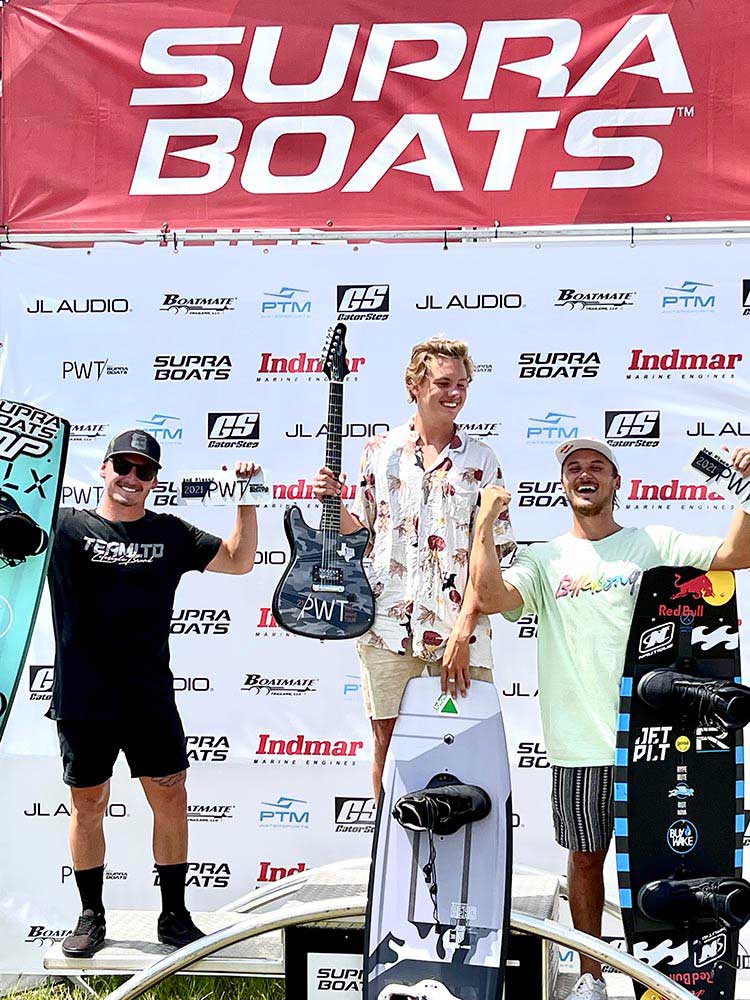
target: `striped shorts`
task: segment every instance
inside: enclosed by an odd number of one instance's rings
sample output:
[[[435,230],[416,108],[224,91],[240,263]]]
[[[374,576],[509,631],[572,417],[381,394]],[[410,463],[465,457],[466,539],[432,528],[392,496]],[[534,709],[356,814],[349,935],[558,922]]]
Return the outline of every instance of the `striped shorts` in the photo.
[[[589,767],[563,767],[552,765],[552,806],[556,841],[565,849],[578,852],[595,852],[607,849],[612,836],[614,823],[613,766]]]

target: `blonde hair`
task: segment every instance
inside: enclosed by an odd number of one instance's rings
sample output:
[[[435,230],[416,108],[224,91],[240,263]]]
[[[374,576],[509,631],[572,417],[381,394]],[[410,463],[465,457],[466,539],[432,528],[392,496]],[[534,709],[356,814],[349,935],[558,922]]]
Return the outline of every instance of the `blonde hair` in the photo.
[[[463,363],[467,379],[470,383],[473,375],[474,366],[470,356],[467,343],[460,340],[451,340],[440,336],[436,336],[417,344],[412,348],[411,357],[405,373],[405,380],[409,402],[415,401],[414,388],[424,380],[429,373],[429,363],[431,359],[439,357],[460,359]]]

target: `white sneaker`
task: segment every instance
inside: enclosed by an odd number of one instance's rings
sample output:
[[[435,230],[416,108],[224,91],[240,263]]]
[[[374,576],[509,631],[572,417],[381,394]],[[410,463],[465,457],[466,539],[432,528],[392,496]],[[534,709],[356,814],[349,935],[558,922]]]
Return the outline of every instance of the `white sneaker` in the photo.
[[[578,979],[566,1000],[608,1000],[606,985],[604,981],[600,979],[595,979],[590,973],[586,973]]]

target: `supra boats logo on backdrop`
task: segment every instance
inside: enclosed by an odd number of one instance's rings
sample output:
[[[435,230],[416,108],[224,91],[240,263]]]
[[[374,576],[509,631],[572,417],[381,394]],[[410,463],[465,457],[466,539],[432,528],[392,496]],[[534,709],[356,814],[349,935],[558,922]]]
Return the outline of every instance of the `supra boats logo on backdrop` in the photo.
[[[564,288],[559,291],[558,297],[554,305],[558,307],[566,307],[571,311],[578,309],[582,311],[616,311],[634,305],[635,291],[580,291],[569,288]]]
[[[378,321],[388,320],[390,313],[390,288],[388,284],[379,285],[337,285],[337,308],[339,321],[357,321],[361,320]]]
[[[573,439],[579,437],[579,427],[570,423],[578,418],[573,415],[549,411],[544,418],[529,418],[529,423],[526,434],[527,443],[536,444],[558,444],[566,440]]]
[[[614,29],[590,28],[571,18],[486,21],[477,36],[461,23],[382,23],[371,26],[363,54],[355,55],[359,25],[330,23],[326,50],[305,69],[308,46],[296,46],[304,84],[278,83],[277,56],[282,29],[271,25],[254,28],[251,46],[242,48],[245,26],[229,24],[220,28],[157,28],[145,38],[139,62],[155,76],[153,85],[133,88],[128,104],[147,108],[159,104],[158,116],[147,119],[132,173],[131,196],[206,195],[237,183],[252,195],[306,195],[339,188],[345,195],[377,193],[382,178],[395,179],[401,169],[426,176],[434,192],[463,191],[470,182],[469,167],[477,171],[484,191],[507,191],[529,185],[537,159],[525,140],[528,132],[552,131],[556,148],[589,161],[593,147],[601,143],[596,130],[626,124],[638,133],[617,138],[613,154],[628,160],[627,167],[608,169],[607,157],[593,169],[554,169],[554,163],[531,194],[542,198],[549,189],[640,188],[660,173],[665,128],[670,150],[680,143],[673,130],[690,129],[696,108],[677,103],[676,95],[694,92],[670,13],[634,14]],[[210,117],[200,105],[221,101],[233,89],[254,107],[286,105],[289,112],[245,125],[245,117]],[[322,149],[291,172],[272,169],[276,144],[301,132],[323,136]],[[497,117],[493,91],[501,67],[512,88],[516,73],[526,78],[523,93],[532,100],[530,109]],[[421,113],[401,115],[390,84],[394,71],[420,78]],[[443,127],[443,117],[468,119],[465,131],[488,133],[488,142],[480,160],[466,164],[458,154],[466,139]],[[531,37],[545,40],[546,55],[529,60],[502,61],[506,41]],[[393,66],[394,46],[415,41],[435,46],[429,57]],[[640,73],[639,107],[623,107],[622,73]],[[299,108],[334,99],[335,115],[309,117]],[[387,118],[374,150],[366,128],[380,102],[375,118]],[[202,167],[186,173],[168,169],[174,154]],[[296,34],[284,28],[282,48],[305,39],[303,25]],[[174,153],[172,137],[199,138],[199,143]],[[421,144],[421,159],[399,163],[417,138]],[[176,59],[183,79],[196,79],[188,85],[173,86]],[[200,48],[220,45],[223,53],[207,59]],[[173,56],[173,46],[190,46],[191,55]],[[177,106],[182,117],[172,120],[163,112]],[[568,67],[581,50],[572,73]],[[565,105],[576,102],[574,115]]]
[[[206,636],[225,635],[229,633],[231,624],[231,615],[228,609],[204,608],[182,608],[172,611],[170,630],[170,635],[179,635]]]
[[[209,448],[234,448],[238,447],[253,448],[257,447],[260,442],[260,412],[256,411],[222,413],[212,412],[207,413],[207,436]]]
[[[712,312],[716,309],[716,294],[710,291],[714,286],[710,283],[688,280],[684,280],[681,286],[664,286],[664,293],[662,297],[662,311],[670,313],[690,314]]]
[[[214,763],[225,762],[228,758],[230,751],[230,741],[226,735],[203,734],[199,735],[186,735],[186,749],[188,759],[195,762],[207,762]]]
[[[660,436],[660,410],[628,410],[626,411],[605,411],[605,439],[610,447],[654,447],[659,444]]]
[[[160,310],[174,314],[212,316],[219,315],[234,310],[237,297],[188,297],[182,296],[177,293],[165,293]]]
[[[186,381],[190,380],[211,381],[223,381],[229,379],[232,371],[232,362],[229,355],[156,355],[153,363],[154,371],[154,380],[161,381]]]
[[[601,364],[599,354],[595,352],[524,352],[519,355],[518,363],[520,379],[530,378],[552,379],[559,378],[593,378],[598,375]]]
[[[280,318],[288,317],[295,318],[304,317],[309,319],[312,309],[312,300],[308,298],[309,290],[286,286],[282,286],[277,292],[264,292],[261,304],[261,316],[265,317]]]

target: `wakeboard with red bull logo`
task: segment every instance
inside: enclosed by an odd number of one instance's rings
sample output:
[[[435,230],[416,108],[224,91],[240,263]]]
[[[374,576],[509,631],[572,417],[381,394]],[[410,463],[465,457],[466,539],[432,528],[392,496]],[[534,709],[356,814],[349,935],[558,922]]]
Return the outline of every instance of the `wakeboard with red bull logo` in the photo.
[[[491,682],[473,680],[465,698],[441,694],[440,678],[421,677],[410,680],[404,693],[385,765],[373,843],[365,934],[363,1000],[501,1000],[510,921],[512,858],[512,817],[510,772],[498,692]],[[418,824],[397,822],[400,802],[419,790],[434,789],[438,796],[448,783],[453,788],[467,788],[486,796],[484,807],[472,820],[432,836]]]
[[[709,698],[698,696],[690,706],[679,698],[656,707],[645,700],[654,677],[671,686],[675,676],[740,683],[739,632],[734,573],[726,571],[703,571],[682,567],[659,567],[643,574],[629,637],[622,680],[615,768],[615,821],[616,855],[623,925],[630,953],[705,1000],[731,1000],[734,994],[739,932],[708,911],[689,917],[686,907],[655,919],[648,902],[659,898],[660,886],[701,879],[732,879],[741,877],[744,824],[743,746],[742,728],[731,731],[710,713]],[[674,671],[678,672],[658,675],[654,671]],[[644,992],[636,983],[636,997]]]

